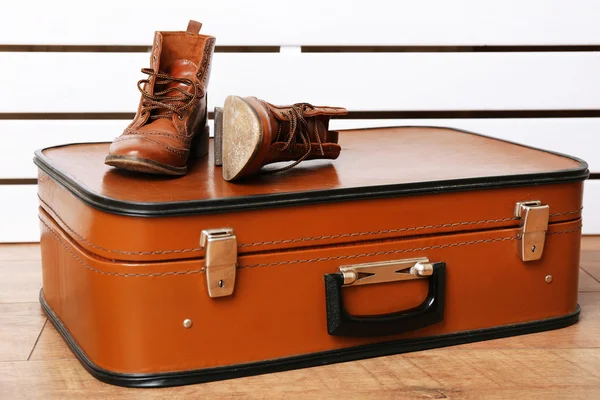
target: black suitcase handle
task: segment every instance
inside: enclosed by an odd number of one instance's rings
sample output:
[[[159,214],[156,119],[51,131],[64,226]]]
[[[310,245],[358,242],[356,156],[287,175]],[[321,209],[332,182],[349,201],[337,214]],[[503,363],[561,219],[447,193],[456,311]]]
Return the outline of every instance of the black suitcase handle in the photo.
[[[325,275],[327,325],[329,335],[336,336],[368,337],[373,336],[381,336],[401,333],[411,331],[437,323],[443,320],[446,282],[446,266],[445,262],[433,263],[433,272],[429,278],[429,288],[427,297],[418,307],[395,313],[370,316],[353,316],[345,310],[342,297],[342,288],[344,280],[342,273],[329,274]]]

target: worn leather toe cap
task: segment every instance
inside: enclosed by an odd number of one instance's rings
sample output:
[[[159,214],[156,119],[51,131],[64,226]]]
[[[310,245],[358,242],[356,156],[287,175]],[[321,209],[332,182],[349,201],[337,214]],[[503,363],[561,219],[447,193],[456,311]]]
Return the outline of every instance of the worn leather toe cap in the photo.
[[[187,160],[187,150],[172,147],[156,138],[138,135],[124,135],[114,140],[109,149],[109,153],[107,159],[114,163],[115,158],[129,159],[131,160],[136,159],[148,161],[174,167],[184,167]]]

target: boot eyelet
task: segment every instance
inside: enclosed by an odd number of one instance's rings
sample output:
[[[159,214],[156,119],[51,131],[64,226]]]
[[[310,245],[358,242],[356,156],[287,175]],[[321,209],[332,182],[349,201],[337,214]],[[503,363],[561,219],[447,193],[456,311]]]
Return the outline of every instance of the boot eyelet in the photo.
[[[181,122],[184,118],[182,115],[178,115],[178,118]]]

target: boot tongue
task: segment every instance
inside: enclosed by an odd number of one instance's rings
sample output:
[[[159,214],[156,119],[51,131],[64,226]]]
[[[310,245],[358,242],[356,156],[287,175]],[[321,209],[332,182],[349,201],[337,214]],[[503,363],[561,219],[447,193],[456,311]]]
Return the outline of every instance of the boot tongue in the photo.
[[[184,59],[178,59],[169,66],[165,72],[170,75],[176,78],[183,78],[191,80],[193,83],[198,67],[194,63],[188,60]],[[178,82],[171,82],[165,86],[168,88],[180,87],[182,89],[187,91],[191,86]],[[175,96],[182,95],[177,91],[173,91],[168,94],[168,96]]]
[[[176,78],[181,78],[188,79],[194,82],[197,69],[197,66],[191,61],[184,59],[178,59],[172,63],[164,72]],[[161,85],[157,91],[161,91],[170,88],[180,88],[185,91],[193,92],[192,86],[179,82],[171,82],[165,85]],[[167,97],[182,96],[182,95],[178,90],[172,90],[163,96]],[[165,109],[158,109],[155,114],[164,114],[169,111]],[[179,105],[184,104],[180,102],[175,103],[170,103]]]

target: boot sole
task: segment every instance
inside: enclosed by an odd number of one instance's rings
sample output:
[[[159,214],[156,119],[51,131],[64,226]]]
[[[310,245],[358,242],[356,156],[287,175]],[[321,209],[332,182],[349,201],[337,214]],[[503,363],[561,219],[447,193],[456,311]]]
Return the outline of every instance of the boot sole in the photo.
[[[263,129],[261,118],[252,106],[242,98],[237,96],[228,96],[225,100],[223,110],[222,139],[222,158],[223,178],[227,181],[234,180],[242,175],[245,169],[257,154],[263,139]]]
[[[121,169],[126,170],[151,174],[158,175],[185,175],[187,172],[187,167],[175,167],[153,161],[148,159],[126,156],[107,156],[105,160],[105,164]]]

